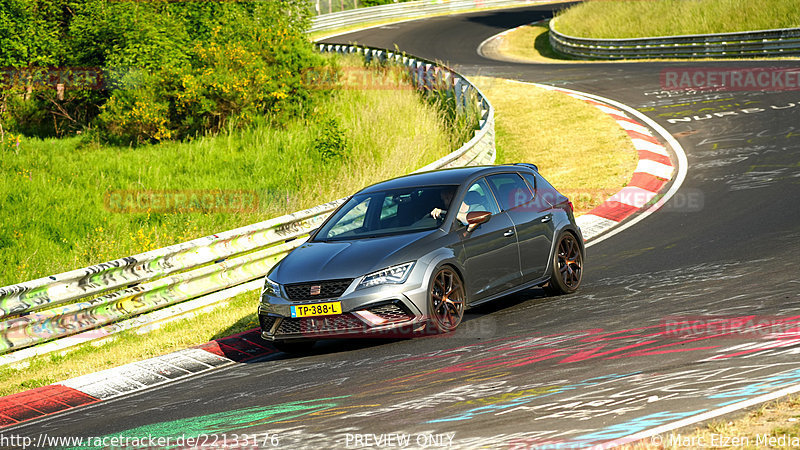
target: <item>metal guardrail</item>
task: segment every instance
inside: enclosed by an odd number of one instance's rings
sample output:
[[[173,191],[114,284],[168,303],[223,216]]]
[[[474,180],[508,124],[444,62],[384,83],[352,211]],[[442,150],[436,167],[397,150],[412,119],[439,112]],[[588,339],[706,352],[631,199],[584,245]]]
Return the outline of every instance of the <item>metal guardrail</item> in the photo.
[[[552,19],[549,25],[549,34],[550,44],[557,52],[574,57],[600,59],[641,59],[682,58],[723,58],[800,56],[800,28],[793,28],[732,33],[672,36],[645,38],[613,39],[594,39],[569,36],[556,31],[557,19]]]
[[[225,290],[263,277],[273,265],[294,248],[302,244],[310,231],[319,226],[324,219],[346,199],[339,200],[248,226],[156,250],[52,276],[0,288],[0,320],[0,361],[0,365],[38,354],[35,348],[25,348],[49,341],[70,337],[75,343],[93,339],[92,331],[109,324],[150,313],[163,319],[163,309],[194,299],[215,295]],[[452,153],[424,167],[418,171],[457,166],[491,164],[495,159],[494,130],[494,112],[491,105],[475,86],[462,76],[448,68],[433,62],[382,49],[333,45],[318,45],[319,51],[358,54],[369,60],[376,59],[405,66],[413,83],[418,89],[439,91],[454,98],[459,112],[477,111],[480,115],[480,126],[471,140]],[[137,320],[137,326],[148,324],[148,319]],[[21,354],[30,349],[30,355]]]
[[[310,32],[326,31],[363,23],[391,19],[409,19],[432,14],[457,12],[476,8],[509,7],[518,6],[545,1],[546,0],[419,0],[409,2],[397,3],[344,11],[320,15],[313,18]]]

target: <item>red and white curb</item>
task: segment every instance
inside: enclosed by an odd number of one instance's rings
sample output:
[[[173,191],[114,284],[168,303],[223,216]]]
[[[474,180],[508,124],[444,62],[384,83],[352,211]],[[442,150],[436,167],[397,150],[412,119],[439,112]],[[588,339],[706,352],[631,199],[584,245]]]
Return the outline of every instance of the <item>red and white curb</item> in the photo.
[[[197,347],[191,348],[70,379],[65,381],[0,398],[0,430],[82,406],[86,406],[191,377],[201,373],[239,362],[243,362],[278,352],[259,338],[260,330],[255,329],[210,342]]]
[[[523,83],[534,85],[545,89],[562,93],[591,104],[612,117],[629,136],[638,154],[639,160],[632,177],[626,186],[589,212],[576,218],[586,241],[591,241],[586,245],[593,245],[631,226],[661,208],[665,202],[673,196],[685,179],[688,164],[685,153],[682,148],[672,136],[656,123],[631,107],[602,97],[577,91],[534,83]],[[652,134],[651,129],[670,145],[674,153],[672,157],[667,148]],[[667,192],[661,193],[664,188],[671,180],[675,180]],[[634,219],[625,221],[635,215]]]
[[[564,92],[569,96],[587,102],[610,116],[626,131],[638,153],[639,161],[631,179],[625,187],[588,213],[576,218],[585,238],[588,240],[615,226],[647,205],[654,199],[675,173],[674,167],[667,149],[652,134],[648,128],[630,117],[621,110],[579,94]],[[554,89],[560,93],[564,90]]]

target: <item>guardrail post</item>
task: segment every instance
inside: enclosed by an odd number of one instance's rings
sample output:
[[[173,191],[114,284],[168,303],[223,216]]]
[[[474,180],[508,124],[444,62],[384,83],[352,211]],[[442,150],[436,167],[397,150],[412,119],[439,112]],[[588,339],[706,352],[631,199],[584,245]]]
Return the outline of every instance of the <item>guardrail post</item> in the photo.
[[[456,109],[458,114],[464,113],[466,105],[464,93],[464,82],[462,78],[458,77],[454,77],[454,92],[456,104]]]
[[[431,76],[432,64],[427,63],[429,64],[425,64],[422,72],[423,80],[423,85],[426,89],[431,90],[433,89],[432,74]]]

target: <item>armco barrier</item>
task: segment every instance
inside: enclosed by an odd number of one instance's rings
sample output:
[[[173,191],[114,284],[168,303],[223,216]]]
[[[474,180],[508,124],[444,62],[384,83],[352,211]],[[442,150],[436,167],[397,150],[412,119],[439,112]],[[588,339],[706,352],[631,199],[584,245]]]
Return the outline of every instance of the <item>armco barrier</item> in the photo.
[[[0,332],[0,365],[44,353],[39,347],[27,348],[37,344],[58,339],[75,343],[91,340],[94,332],[105,325],[135,317],[139,326],[149,322],[143,314],[156,311],[157,320],[164,319],[163,308],[206,296],[225,296],[226,290],[263,277],[271,267],[292,249],[302,244],[310,231],[317,227],[345,198],[305,210],[248,226],[156,250],[60,274],[0,288]],[[318,45],[319,51],[358,54],[369,60],[376,59],[405,66],[413,83],[418,89],[441,91],[455,100],[461,113],[472,111],[480,113],[479,126],[471,140],[452,153],[424,167],[418,171],[457,166],[492,164],[495,159],[493,108],[476,87],[458,73],[433,62],[386,50],[352,46]],[[108,332],[104,331],[96,337],[108,336]]]
[[[523,6],[527,4],[542,2],[546,0],[419,0],[409,2],[397,3],[350,10],[316,16],[312,20],[312,25],[310,32],[326,31],[374,21],[402,19],[410,19],[433,14],[457,12],[477,8],[482,8]]]
[[[557,52],[574,57],[601,59],[662,59],[685,58],[768,57],[793,56],[800,55],[800,28],[795,28],[716,34],[671,36],[663,37],[620,39],[595,39],[575,37],[562,34],[555,30],[557,19],[552,19],[549,25],[549,38],[551,45]]]

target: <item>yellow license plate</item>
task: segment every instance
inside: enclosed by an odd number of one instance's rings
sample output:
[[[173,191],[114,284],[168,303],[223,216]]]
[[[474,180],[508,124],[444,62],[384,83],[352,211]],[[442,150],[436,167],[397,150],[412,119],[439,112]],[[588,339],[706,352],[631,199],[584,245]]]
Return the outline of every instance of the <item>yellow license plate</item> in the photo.
[[[295,318],[300,317],[306,317],[341,314],[342,312],[341,302],[330,302],[326,303],[321,303],[305,305],[295,305],[291,306],[291,317]]]

